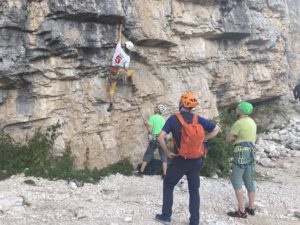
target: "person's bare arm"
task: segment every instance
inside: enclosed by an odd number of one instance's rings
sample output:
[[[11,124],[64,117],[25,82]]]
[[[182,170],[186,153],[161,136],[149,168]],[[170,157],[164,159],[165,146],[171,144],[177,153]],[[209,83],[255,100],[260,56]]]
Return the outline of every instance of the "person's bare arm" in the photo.
[[[122,31],[123,27],[122,24],[119,24],[118,31],[118,37],[117,41],[118,43],[122,43]]]
[[[210,133],[206,134],[204,141],[206,141],[216,136],[220,131],[220,130],[219,126],[216,126]]]
[[[226,137],[226,141],[229,142],[233,142],[236,138],[236,136],[234,134],[230,133],[228,133]]]
[[[147,121],[144,121],[144,123],[147,129],[150,134],[152,133],[153,127],[149,125]]]

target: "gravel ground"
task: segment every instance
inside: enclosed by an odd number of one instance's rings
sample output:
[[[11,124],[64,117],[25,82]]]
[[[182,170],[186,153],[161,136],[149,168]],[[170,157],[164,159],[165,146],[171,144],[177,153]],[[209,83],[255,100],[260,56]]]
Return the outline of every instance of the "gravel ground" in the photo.
[[[140,225],[159,225],[153,218],[155,214],[160,212],[162,199],[162,181],[159,176],[127,177],[117,174],[106,178],[95,185],[86,184],[82,187],[78,187],[73,183],[69,184],[65,181],[52,181],[19,175],[0,182],[0,224],[10,225],[35,224],[90,225],[94,224],[105,225],[121,225],[125,224]],[[293,225],[299,224],[299,219],[295,216],[295,212],[300,211],[300,158],[287,158],[281,161],[290,164],[289,168],[269,168],[257,167],[258,172],[274,178],[256,182],[257,190],[257,214],[246,219],[227,218],[226,211],[236,208],[236,202],[233,190],[229,180],[221,179],[212,179],[201,177],[201,224],[213,225],[240,224],[257,224],[261,225],[288,224]],[[174,190],[173,225],[188,225],[188,194],[186,181],[182,181]],[[33,186],[23,182],[29,179],[34,180],[37,185]],[[25,200],[19,204],[15,199]]]

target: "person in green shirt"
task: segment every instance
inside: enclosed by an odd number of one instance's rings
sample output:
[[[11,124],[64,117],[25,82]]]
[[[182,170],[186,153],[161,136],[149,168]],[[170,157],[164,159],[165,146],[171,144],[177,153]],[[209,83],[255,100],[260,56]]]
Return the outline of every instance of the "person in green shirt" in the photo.
[[[253,181],[253,174],[255,159],[255,147],[256,133],[257,127],[255,121],[248,116],[253,113],[253,107],[251,103],[245,102],[240,102],[237,107],[236,112],[238,114],[239,118],[233,125],[230,131],[227,135],[226,140],[229,142],[233,142],[234,146],[233,154],[232,169],[231,180],[236,196],[238,203],[238,210],[233,212],[228,212],[227,215],[233,217],[243,218],[247,218],[247,213],[254,216],[254,211],[255,187]],[[248,193],[249,206],[245,208],[244,203],[242,184],[243,180]]]
[[[164,105],[158,104],[154,109],[154,113],[147,122],[145,120],[145,124],[147,127],[148,132],[151,134],[152,138],[149,144],[145,153],[144,154],[143,161],[140,170],[135,173],[136,176],[142,177],[144,173],[144,171],[148,163],[152,160],[154,153],[154,151],[158,148],[162,163],[163,173],[162,178],[164,178],[166,174],[167,166],[167,157],[164,151],[161,147],[157,138],[161,131],[165,123],[165,119],[161,116],[162,113],[166,111],[166,107]]]

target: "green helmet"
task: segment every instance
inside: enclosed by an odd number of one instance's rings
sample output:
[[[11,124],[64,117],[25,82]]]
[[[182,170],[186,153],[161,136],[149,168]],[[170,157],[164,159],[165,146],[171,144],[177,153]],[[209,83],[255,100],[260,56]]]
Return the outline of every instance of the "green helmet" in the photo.
[[[248,115],[252,114],[253,110],[253,107],[251,103],[243,101],[244,102],[240,102],[237,107],[237,108],[243,112],[244,114]]]

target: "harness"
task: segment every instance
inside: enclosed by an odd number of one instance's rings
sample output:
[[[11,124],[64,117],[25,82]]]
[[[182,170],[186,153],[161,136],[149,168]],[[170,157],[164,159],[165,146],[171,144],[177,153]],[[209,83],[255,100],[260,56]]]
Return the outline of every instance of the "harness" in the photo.
[[[255,147],[253,143],[251,142],[244,142],[234,145],[233,156],[233,163],[238,164],[251,164],[255,162]],[[249,157],[250,155],[250,159]]]
[[[251,142],[240,142],[242,143],[235,144],[234,147],[238,146],[243,147],[250,147],[250,148],[254,147],[254,144]]]
[[[120,81],[123,83],[121,84],[127,84],[128,77],[127,74],[126,70],[124,68],[116,67],[112,67],[110,71],[109,81],[111,82]]]

